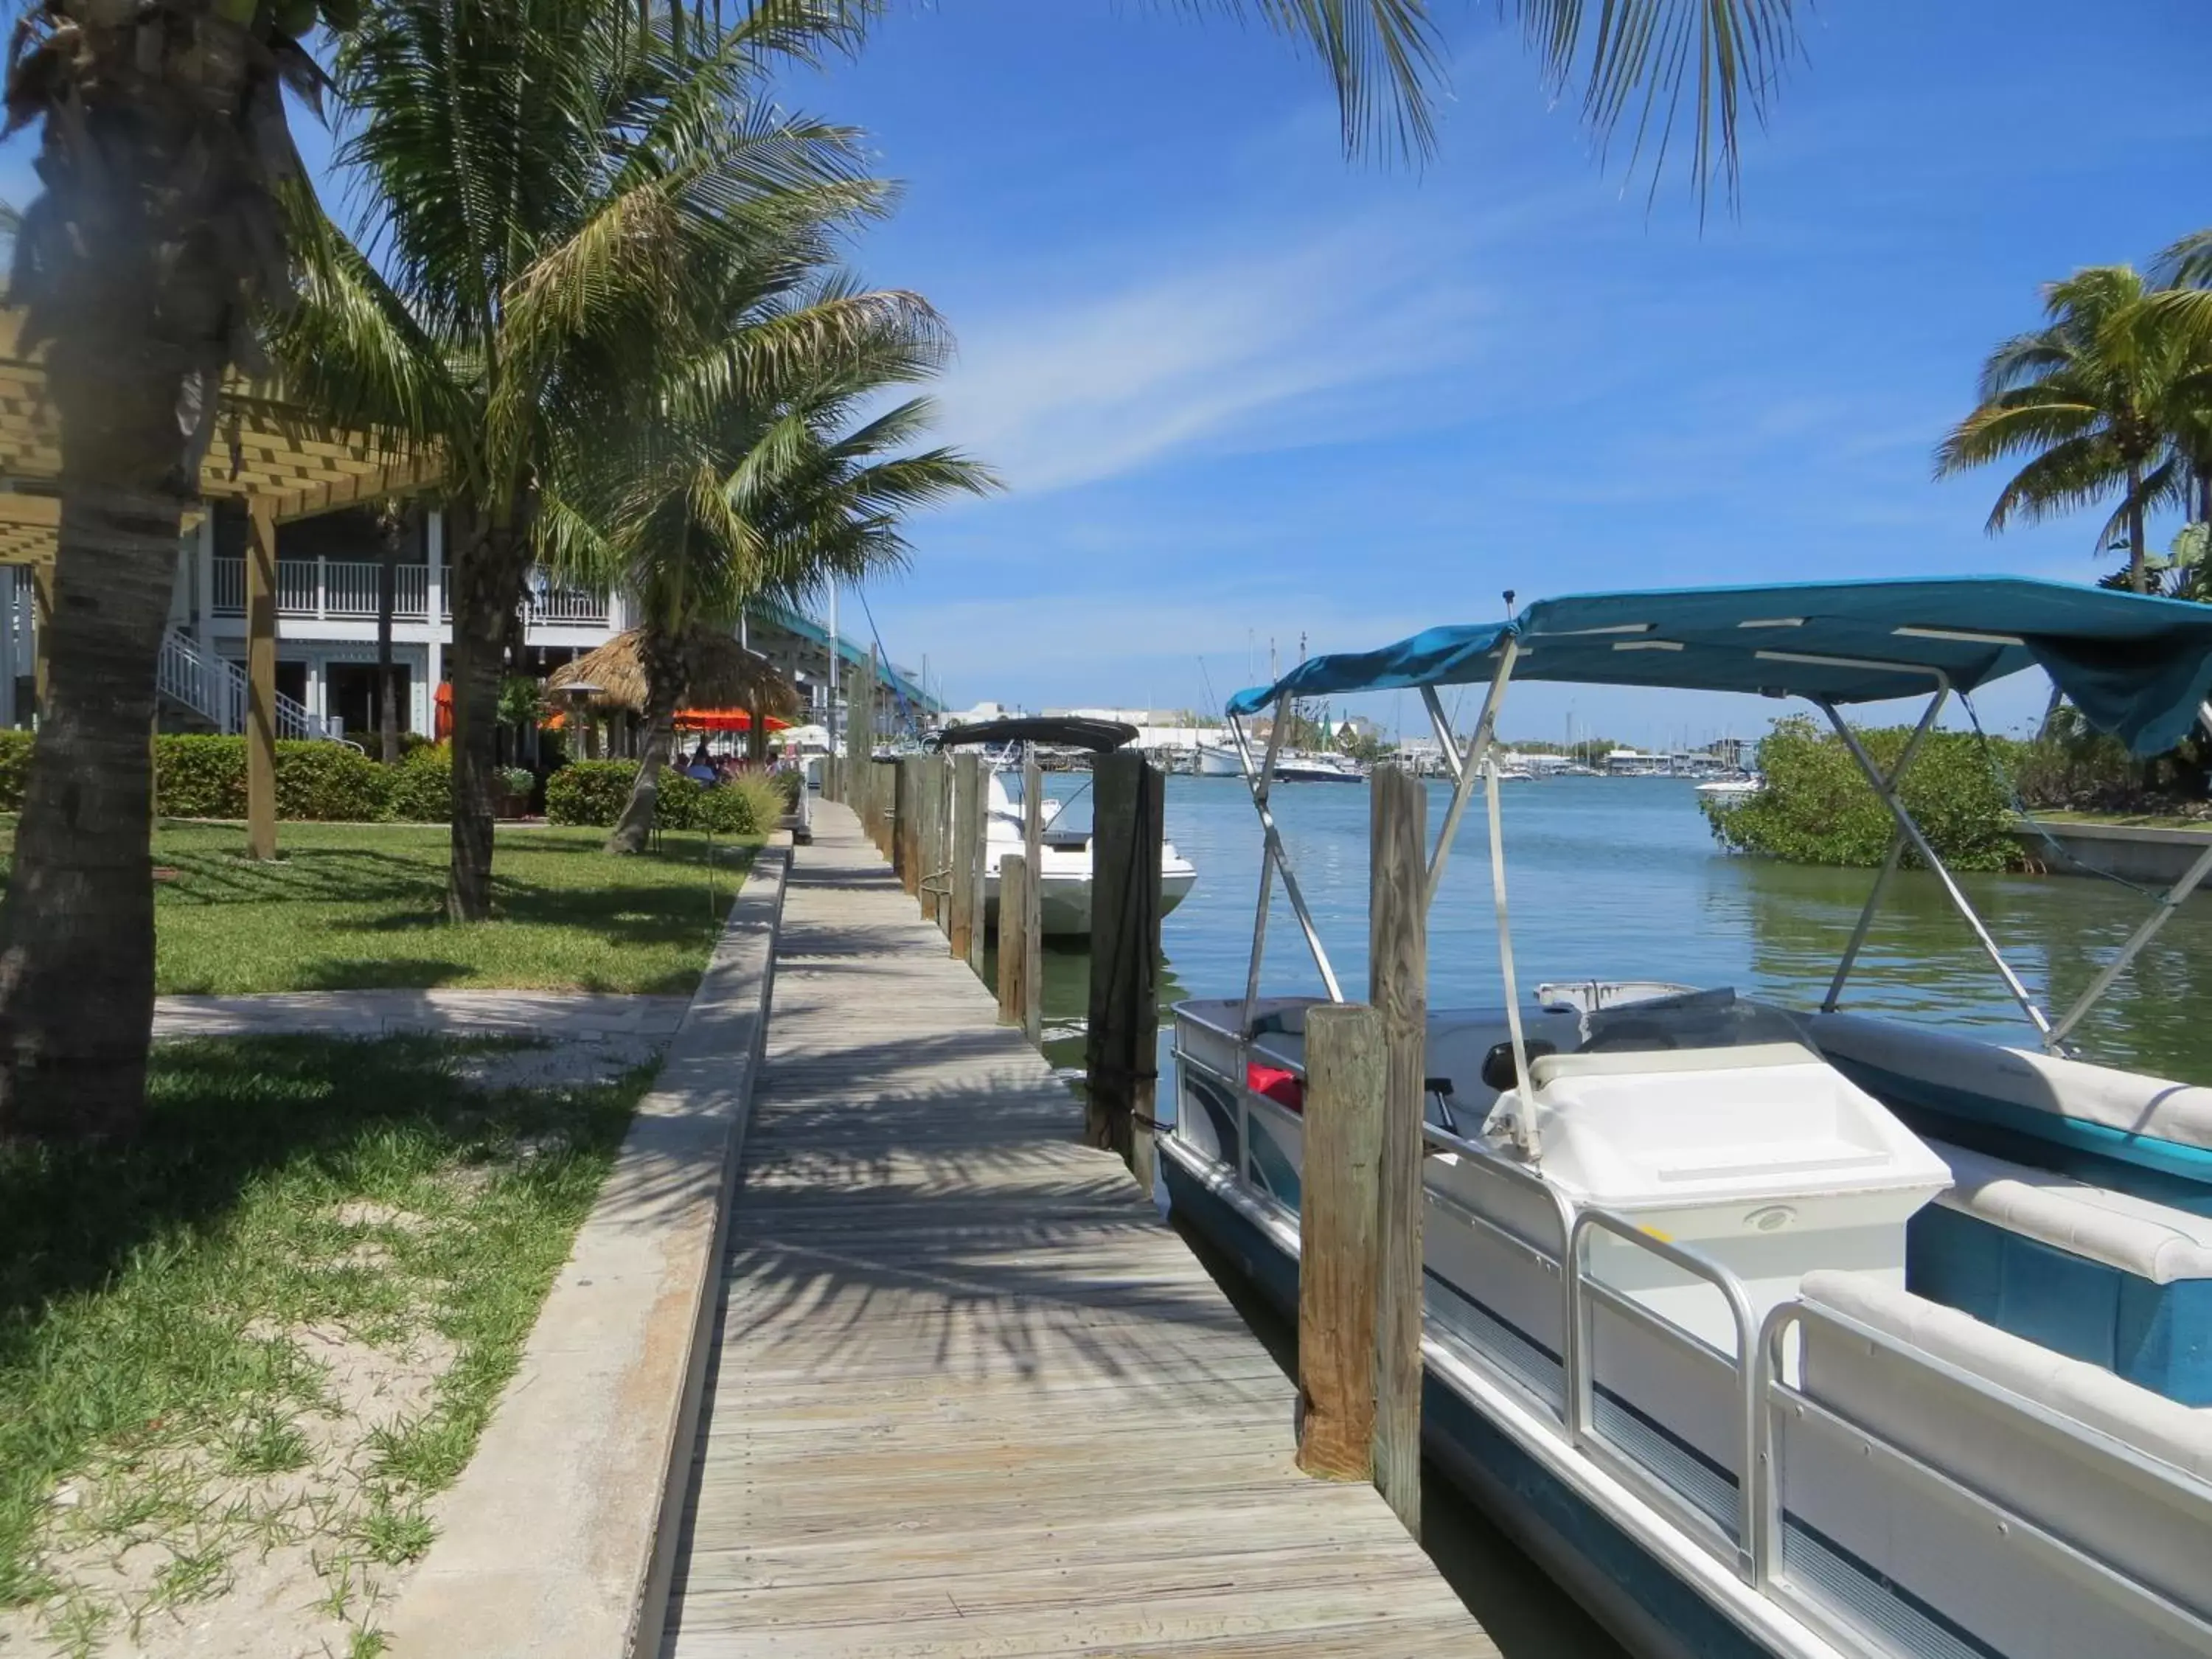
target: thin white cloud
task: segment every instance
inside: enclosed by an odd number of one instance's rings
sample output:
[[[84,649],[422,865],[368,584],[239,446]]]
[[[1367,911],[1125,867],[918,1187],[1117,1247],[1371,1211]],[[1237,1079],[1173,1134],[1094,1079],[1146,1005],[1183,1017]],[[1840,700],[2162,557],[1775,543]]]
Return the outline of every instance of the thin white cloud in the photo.
[[[1211,256],[1157,276],[1158,247],[1147,247],[1144,276],[1049,307],[1027,307],[960,318],[962,355],[940,390],[941,434],[992,463],[1018,491],[1041,492],[1126,474],[1199,447],[1293,447],[1376,419],[1373,391],[1463,363],[1480,345],[1481,295],[1434,246],[1376,224],[1306,237],[1268,255]]]

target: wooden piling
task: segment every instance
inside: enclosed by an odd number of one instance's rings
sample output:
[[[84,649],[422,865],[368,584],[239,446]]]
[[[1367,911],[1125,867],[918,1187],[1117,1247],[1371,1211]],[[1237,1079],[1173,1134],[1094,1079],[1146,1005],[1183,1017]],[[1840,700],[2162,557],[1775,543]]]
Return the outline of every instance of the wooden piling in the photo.
[[[1025,859],[1027,873],[1017,937],[1024,958],[1022,972],[1025,992],[1021,1025],[1031,1042],[1041,1042],[1042,990],[1042,823],[1043,791],[1040,763],[1032,750],[1025,757],[1023,769]],[[1000,949],[1006,950],[1006,908],[1002,891]]]
[[[1156,1104],[1158,1027],[1158,971],[1160,957],[1161,879],[1164,778],[1141,754],[1127,750],[1099,756],[1094,764],[1090,989],[1086,1041],[1086,1137],[1090,1143],[1120,1153],[1145,1192],[1152,1189],[1153,1171],[1151,1123]]]
[[[954,921],[951,882],[954,792],[951,757],[939,752],[930,758],[930,848],[927,863],[933,900],[932,917],[949,941]]]
[[[1027,919],[1033,910],[1034,890],[1026,858],[1009,853],[1000,863],[1000,898],[998,971],[999,1023],[1018,1026],[1032,1036],[1037,1003],[1036,979],[1031,978]]]
[[[1306,1013],[1303,1166],[1299,1214],[1301,1251],[1298,1298],[1298,1466],[1320,1479],[1370,1480],[1376,1473],[1378,1297],[1382,1269],[1379,1185],[1387,1073],[1382,1020],[1374,1007],[1354,1004],[1313,1006]]]
[[[897,761],[894,863],[902,890],[910,896],[919,896],[921,872],[921,831],[923,820],[921,757],[907,755]]]
[[[969,864],[969,931],[966,955],[970,968],[979,979],[983,978],[988,929],[988,883],[991,872],[988,854],[990,769],[977,757],[977,765],[969,780],[971,807],[968,820],[968,838],[962,855]]]
[[[939,773],[941,756],[923,756],[916,759],[918,820],[915,828],[916,855],[916,890],[921,918],[934,924],[939,921],[939,817],[943,799]]]
[[[949,915],[948,939],[951,957],[965,961],[972,957],[979,911],[976,898],[978,862],[972,854],[972,844],[979,830],[977,782],[982,760],[970,750],[957,755],[952,763],[947,852],[949,872]]]
[[[1411,1532],[1419,1537],[1423,1176],[1426,1003],[1426,902],[1425,792],[1420,781],[1402,766],[1376,766],[1371,780],[1369,1001],[1378,1015],[1386,1073],[1378,1183],[1380,1278],[1376,1302],[1376,1370],[1374,1469],[1376,1485]]]

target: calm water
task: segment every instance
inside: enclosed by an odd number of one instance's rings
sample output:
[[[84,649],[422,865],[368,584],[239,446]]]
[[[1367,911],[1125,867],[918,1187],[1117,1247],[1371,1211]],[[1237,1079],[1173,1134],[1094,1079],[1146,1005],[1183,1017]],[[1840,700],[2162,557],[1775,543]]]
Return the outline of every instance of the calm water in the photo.
[[[1517,974],[1524,997],[1540,979],[1650,978],[1737,988],[1795,1006],[1817,1006],[1848,938],[1874,872],[1782,866],[1719,852],[1686,780],[1569,778],[1504,785],[1503,817]],[[1847,1009],[1984,1030],[1993,1039],[2026,1042],[2033,1032],[1931,874],[1908,870],[1895,876],[1844,995]],[[1261,863],[1257,823],[1241,780],[1173,777],[1168,785],[1166,833],[1200,872],[1194,890],[1164,925],[1168,1001],[1186,995],[1240,995],[1244,983]],[[2196,1082],[2212,1082],[2212,897],[2187,904],[2076,1034],[2085,1057]],[[2063,1009],[2150,908],[2150,897],[2128,886],[2084,878],[1966,875],[1960,880],[2012,963],[2047,1008]],[[1365,976],[1368,794],[1362,787],[1315,784],[1278,787],[1277,819],[1346,994],[1361,995]],[[1484,802],[1472,801],[1430,922],[1431,1005],[1495,1004],[1502,996],[1492,906]],[[1088,963],[1080,951],[1047,953],[1048,1049],[1061,1065],[1078,1065]],[[1263,984],[1270,992],[1319,992],[1322,987],[1277,884]],[[1428,793],[1431,834],[1442,823],[1449,793],[1437,781]],[[1056,794],[1074,794],[1086,780],[1064,775],[1047,780]]]
[[[1517,972],[1523,996],[1542,978],[1654,978],[1741,989],[1801,1008],[1817,1006],[1854,924],[1873,872],[1783,866],[1719,853],[1687,781],[1589,778],[1504,785],[1503,815]],[[1166,833],[1200,872],[1196,888],[1164,924],[1164,1005],[1183,996],[1242,994],[1261,863],[1256,820],[1242,781],[1173,777],[1168,784]],[[1927,872],[1902,872],[1893,879],[1845,995],[1846,1008],[1987,1030],[1991,1037],[2024,1043],[2033,1032],[1936,883]],[[2077,1035],[2086,1057],[2200,1083],[2211,1081],[2212,897],[2186,905]],[[1613,1644],[1431,1469],[1425,1478],[1425,1539],[1431,1555],[1510,1659],[1619,1656]],[[2118,884],[2078,878],[1969,876],[1961,881],[2011,962],[2047,1008],[2063,1009],[2150,908],[2148,896]],[[1361,995],[1365,977],[1368,792],[1345,785],[1296,785],[1276,791],[1277,818],[1346,994]],[[1480,795],[1472,802],[1430,925],[1431,1006],[1496,1003],[1502,996],[1491,900],[1486,813]],[[1079,950],[1047,951],[1047,1054],[1073,1076],[1079,1072],[1088,959]],[[1272,992],[1320,992],[1322,986],[1278,883],[1263,985]],[[1296,1334],[1251,1295],[1237,1296],[1248,1320],[1288,1366]],[[1433,835],[1448,805],[1444,786],[1430,785],[1429,825]],[[1046,781],[1054,795],[1079,795],[1087,780],[1063,775]]]

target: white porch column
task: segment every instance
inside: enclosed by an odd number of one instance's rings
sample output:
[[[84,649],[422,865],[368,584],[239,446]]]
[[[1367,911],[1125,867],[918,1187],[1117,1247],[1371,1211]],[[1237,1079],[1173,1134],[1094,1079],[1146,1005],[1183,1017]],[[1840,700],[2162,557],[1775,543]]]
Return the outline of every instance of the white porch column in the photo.
[[[177,546],[167,624],[173,628],[188,626],[191,621],[194,598],[194,553],[198,546],[196,535],[180,537]]]
[[[444,524],[442,509],[432,509],[426,517],[427,673],[419,708],[422,713],[416,731],[435,736],[435,690],[444,678],[443,657],[448,628],[444,617]]]
[[[213,561],[215,555],[214,512],[211,506],[200,521],[193,563],[197,581],[196,611],[196,638],[204,650],[213,647]]]

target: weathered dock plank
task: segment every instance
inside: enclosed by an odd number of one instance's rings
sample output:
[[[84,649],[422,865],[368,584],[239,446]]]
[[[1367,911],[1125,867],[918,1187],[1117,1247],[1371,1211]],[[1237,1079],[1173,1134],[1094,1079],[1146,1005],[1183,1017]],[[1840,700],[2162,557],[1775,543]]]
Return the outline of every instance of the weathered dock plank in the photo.
[[[825,804],[790,876],[763,1073],[732,1222],[721,1331],[664,1653],[678,1659],[991,1659],[1086,1654],[1239,1659],[1364,1655],[1477,1659],[1497,1651],[1371,1486],[1311,1481],[1295,1470],[1292,1389],[1180,1239],[1158,1219],[1113,1155],[1081,1146],[1082,1110],[1018,1030],[997,1025],[994,999],[918,913],[846,808]]]

